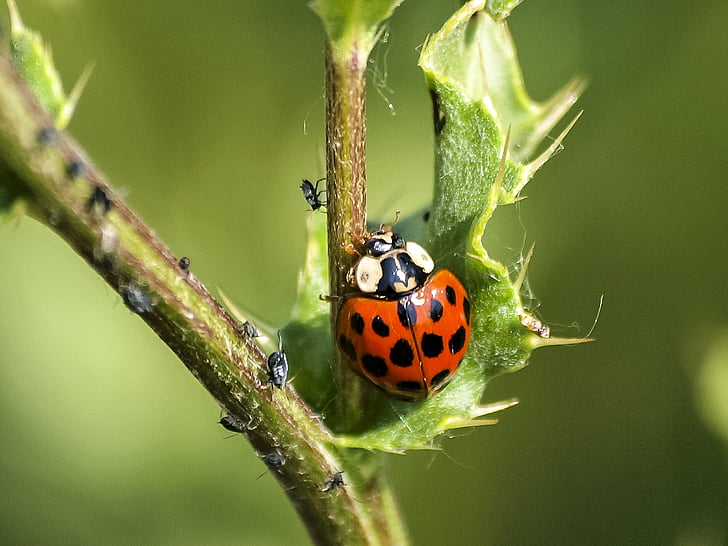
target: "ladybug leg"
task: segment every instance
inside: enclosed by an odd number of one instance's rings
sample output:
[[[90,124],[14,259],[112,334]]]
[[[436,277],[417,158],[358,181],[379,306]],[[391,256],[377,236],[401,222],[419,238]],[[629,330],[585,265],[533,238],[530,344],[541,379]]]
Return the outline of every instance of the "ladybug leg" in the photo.
[[[346,233],[351,240],[348,244],[342,243],[342,247],[344,251],[351,255],[356,257],[357,259],[361,257],[362,253],[359,249],[364,247],[366,239],[370,236],[369,232],[362,234],[357,235],[350,231]]]
[[[347,271],[346,280],[350,286],[357,286],[355,272],[355,267],[352,267]]]
[[[344,250],[345,251],[349,254],[357,257],[357,258],[361,257],[361,254],[357,249],[354,243],[343,244],[342,242],[342,246]]]
[[[354,243],[350,243],[343,246],[344,251],[351,255],[356,257],[355,264],[347,271],[346,278],[347,283],[351,286],[356,286],[355,275],[355,271],[356,263],[362,258],[362,254],[357,248]],[[359,246],[363,246],[364,238],[360,238],[362,239],[358,240]]]

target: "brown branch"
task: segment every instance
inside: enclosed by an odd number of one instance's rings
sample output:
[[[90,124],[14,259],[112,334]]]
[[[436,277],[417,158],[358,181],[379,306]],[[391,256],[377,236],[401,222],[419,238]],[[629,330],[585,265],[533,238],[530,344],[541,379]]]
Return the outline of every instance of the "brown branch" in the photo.
[[[0,52],[0,176],[5,175],[1,183],[25,201],[29,214],[56,232],[123,297],[128,307],[142,318],[172,350],[227,412],[249,425],[245,434],[260,456],[277,450],[286,461],[273,472],[290,498],[315,541],[322,544],[379,544],[367,507],[355,499],[356,492],[347,487],[325,492],[324,484],[345,465],[333,444],[331,435],[289,384],[283,391],[271,388],[266,375],[266,357],[193,274],[181,266],[171,251],[121,198],[68,133],[54,131],[52,122],[19,77],[4,50]]]
[[[327,41],[326,48],[326,135],[329,280],[332,302],[331,327],[335,334],[335,321],[342,297],[353,290],[346,281],[346,274],[354,263],[354,256],[346,251],[345,247],[363,236],[366,231],[366,168],[365,75],[368,52],[355,46],[350,48],[343,59],[334,58],[331,46]],[[364,388],[362,380],[352,372],[342,360],[338,351],[334,346],[335,378],[338,392],[347,392],[347,397],[338,397],[335,422],[356,428],[358,419],[364,414],[368,389]]]

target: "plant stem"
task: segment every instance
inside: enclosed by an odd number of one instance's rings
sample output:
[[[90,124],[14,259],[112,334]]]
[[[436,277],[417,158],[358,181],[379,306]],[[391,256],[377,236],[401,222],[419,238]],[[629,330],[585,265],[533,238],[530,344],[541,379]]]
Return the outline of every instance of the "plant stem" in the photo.
[[[226,411],[249,425],[246,436],[260,456],[277,450],[285,459],[285,464],[273,471],[316,543],[354,545],[392,543],[390,530],[379,528],[368,504],[360,502],[359,493],[349,486],[326,492],[324,483],[346,466],[328,431],[289,385],[282,392],[269,386],[266,376],[266,357],[192,273],[180,267],[172,252],[119,196],[87,158],[80,146],[66,133],[53,130],[54,125],[11,64],[6,50],[0,47],[0,184],[25,201],[28,214],[57,233],[126,300],[127,306],[144,320],[180,359]]]
[[[347,273],[354,263],[356,257],[344,249],[366,233],[366,168],[365,75],[368,50],[359,48],[355,43],[341,54],[335,56],[327,40],[325,56],[326,80],[326,136],[328,243],[330,295],[332,299],[331,326],[335,335],[336,319],[342,297],[353,291],[346,279]],[[355,427],[364,405],[366,392],[361,381],[342,360],[338,350],[334,347],[333,361],[337,391],[346,394],[337,398],[336,421]]]
[[[356,428],[366,411],[367,401],[371,388],[352,372],[341,358],[336,341],[336,317],[343,297],[354,291],[345,278],[357,257],[346,251],[346,247],[360,240],[367,231],[366,220],[366,137],[365,97],[366,67],[370,49],[359,47],[355,41],[336,55],[327,40],[325,57],[326,79],[326,139],[329,278],[332,310],[331,314],[334,370],[337,389],[337,411],[328,422],[343,424],[347,429]],[[347,454],[350,468],[358,468],[358,493],[362,502],[366,504],[370,523],[379,543],[401,546],[408,543],[407,533],[393,493],[388,483],[381,454],[350,450]]]

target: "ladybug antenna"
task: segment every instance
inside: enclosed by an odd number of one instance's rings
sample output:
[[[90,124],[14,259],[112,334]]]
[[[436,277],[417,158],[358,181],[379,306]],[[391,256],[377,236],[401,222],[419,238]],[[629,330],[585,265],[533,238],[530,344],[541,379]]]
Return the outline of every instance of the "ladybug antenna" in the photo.
[[[277,333],[279,344],[278,350],[281,351],[282,349],[282,338],[280,330],[278,330]]]
[[[379,230],[382,231],[392,232],[392,228],[398,224],[400,216],[400,210],[396,210],[395,213],[395,218],[393,223],[389,225],[383,223],[381,224]]]

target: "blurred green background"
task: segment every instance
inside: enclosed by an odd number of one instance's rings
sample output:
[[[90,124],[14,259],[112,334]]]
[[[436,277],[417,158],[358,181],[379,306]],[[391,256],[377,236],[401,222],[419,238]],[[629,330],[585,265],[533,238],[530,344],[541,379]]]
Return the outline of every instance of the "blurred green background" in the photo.
[[[526,370],[493,381],[486,402],[518,396],[522,404],[501,415],[501,424],[444,439],[442,451],[388,457],[401,503],[415,544],[728,544],[728,263],[726,247],[728,188],[728,34],[728,3],[704,1],[690,9],[678,1],[588,3],[575,0],[531,1],[517,8],[510,20],[531,95],[543,100],[577,72],[590,78],[590,85],[578,106],[586,111],[559,154],[538,173],[518,205],[499,211],[487,243],[492,252],[511,265],[536,241],[530,277],[540,315],[556,335],[579,336],[588,333],[604,296],[593,345],[537,350]],[[231,298],[277,326],[286,322],[303,253],[306,208],[297,186],[301,179],[323,176],[323,35],[316,16],[302,2],[17,0],[27,26],[43,32],[68,89],[91,59],[97,66],[69,129],[100,167],[177,254],[191,256],[193,270],[211,289],[222,287]],[[306,544],[305,530],[279,488],[242,438],[225,439],[217,406],[163,344],[59,238],[31,220],[0,227],[0,537],[2,544]],[[407,213],[426,205],[432,181],[431,105],[416,62],[420,43],[459,6],[455,1],[409,0],[398,10],[372,60],[369,89],[369,208],[371,217],[390,219],[396,207]]]

